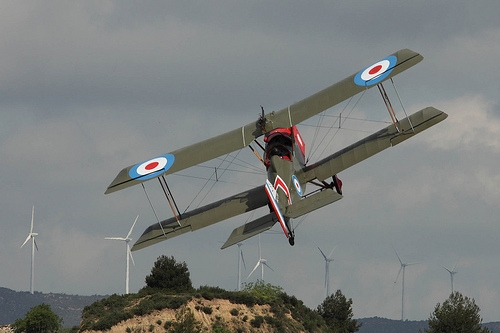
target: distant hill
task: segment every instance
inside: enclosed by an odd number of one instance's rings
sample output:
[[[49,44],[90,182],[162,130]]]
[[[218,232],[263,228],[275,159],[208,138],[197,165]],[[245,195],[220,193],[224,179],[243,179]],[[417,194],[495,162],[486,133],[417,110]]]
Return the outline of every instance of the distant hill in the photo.
[[[84,296],[50,293],[46,294],[38,292],[31,294],[28,292],[19,292],[6,288],[0,287],[0,325],[10,324],[20,318],[24,318],[27,312],[33,307],[43,303],[49,304],[52,310],[62,318],[64,327],[71,327],[79,325],[81,320],[81,315],[84,307],[93,303],[106,297],[97,295],[91,296]]]
[[[361,328],[358,332],[361,333],[413,333],[424,332],[424,329],[428,328],[428,324],[427,320],[421,321],[412,321],[406,320],[406,321],[386,319],[387,318],[372,317],[374,318],[366,318],[356,319],[363,324]],[[500,322],[492,322],[483,324],[483,326],[488,328],[494,333],[500,333]]]
[[[361,328],[358,332],[361,333],[411,333],[418,333],[420,329],[423,332],[424,329],[428,328],[427,320],[421,321],[406,321],[386,319],[387,318],[372,317],[374,318],[366,318],[356,319],[363,324]]]

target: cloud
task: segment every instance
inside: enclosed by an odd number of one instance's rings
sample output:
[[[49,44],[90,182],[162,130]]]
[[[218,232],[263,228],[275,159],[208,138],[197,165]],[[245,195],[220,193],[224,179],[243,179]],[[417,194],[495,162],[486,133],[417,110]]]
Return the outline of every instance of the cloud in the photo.
[[[500,119],[494,111],[495,102],[479,94],[474,95],[466,95],[452,100],[436,102],[440,109],[446,112],[449,116],[438,129],[431,131],[429,135],[423,136],[422,139],[431,147],[446,150],[464,150],[468,152],[488,150],[495,152],[500,148]]]

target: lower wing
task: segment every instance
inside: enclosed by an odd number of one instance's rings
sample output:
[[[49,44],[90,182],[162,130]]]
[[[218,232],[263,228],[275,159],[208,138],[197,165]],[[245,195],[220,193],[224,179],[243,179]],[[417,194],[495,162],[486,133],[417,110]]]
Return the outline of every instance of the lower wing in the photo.
[[[179,221],[174,217],[149,226],[134,245],[132,251],[141,249],[190,231],[194,231],[233,217],[256,209],[268,205],[268,198],[262,185],[255,188],[218,201],[183,214],[179,217]]]

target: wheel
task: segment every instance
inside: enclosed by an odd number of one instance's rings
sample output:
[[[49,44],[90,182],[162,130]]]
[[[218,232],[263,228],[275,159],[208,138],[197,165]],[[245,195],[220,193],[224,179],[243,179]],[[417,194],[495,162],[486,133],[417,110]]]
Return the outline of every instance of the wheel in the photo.
[[[294,246],[295,242],[294,240],[294,236],[290,236],[292,237],[289,237],[289,244],[292,246]]]

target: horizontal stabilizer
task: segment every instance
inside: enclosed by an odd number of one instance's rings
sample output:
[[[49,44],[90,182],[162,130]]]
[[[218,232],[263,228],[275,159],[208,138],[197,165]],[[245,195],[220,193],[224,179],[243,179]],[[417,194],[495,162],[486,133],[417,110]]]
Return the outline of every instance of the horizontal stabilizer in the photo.
[[[339,200],[344,197],[335,191],[331,189],[327,189],[320,192],[307,197],[288,206],[284,215],[291,218],[296,218],[320,208],[327,205]]]
[[[270,230],[277,221],[276,215],[273,212],[267,215],[248,223],[233,230],[233,231],[226,242],[220,249],[224,249],[247,239],[265,231]]]

